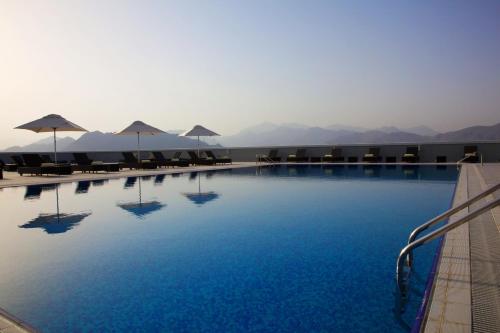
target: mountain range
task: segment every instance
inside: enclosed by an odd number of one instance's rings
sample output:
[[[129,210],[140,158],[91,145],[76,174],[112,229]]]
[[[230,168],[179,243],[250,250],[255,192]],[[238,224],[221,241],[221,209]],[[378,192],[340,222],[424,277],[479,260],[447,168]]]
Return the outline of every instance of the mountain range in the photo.
[[[85,133],[77,139],[66,137],[57,139],[57,147],[58,151],[103,151],[126,150],[135,150],[137,147],[137,140],[136,136],[118,136],[111,133],[104,133],[97,131]],[[171,148],[197,148],[197,140],[186,137],[182,137],[175,134],[164,133],[164,134],[149,136],[141,136],[141,147],[148,149],[152,149],[159,150]],[[7,148],[5,151],[21,151],[30,152],[53,151],[53,138],[49,137],[25,146],[15,146]],[[200,140],[200,147],[205,147],[210,145]]]
[[[215,142],[225,146],[237,147],[251,146],[305,145],[338,144],[358,144],[362,143],[373,144],[413,142],[414,143],[437,142],[478,141],[500,140],[500,123],[492,126],[474,126],[451,132],[439,133],[433,129],[425,126],[419,126],[408,128],[400,128],[389,126],[373,129],[340,125],[333,125],[325,127],[311,127],[294,124],[281,124],[263,123],[263,124],[247,128],[234,135],[217,138]]]
[[[340,125],[334,125],[323,127],[313,127],[292,123],[277,124],[269,123],[264,123],[246,128],[234,135],[206,139],[200,142],[200,147],[217,146],[236,147],[259,146],[302,145],[342,144],[357,144],[361,143],[374,144],[411,142],[412,143],[441,142],[490,141],[500,141],[500,123],[492,126],[474,126],[455,131],[440,133],[426,126],[419,126],[408,128],[400,128],[389,126],[373,129]],[[136,136],[117,136],[110,133],[104,133],[97,131],[86,133],[76,140],[70,137],[61,138],[57,139],[58,151],[87,151],[130,150],[136,149]],[[147,149],[192,148],[197,147],[197,141],[189,138],[166,133],[161,135],[141,137],[141,146]],[[17,146],[7,148],[6,151],[50,151],[54,148],[52,138],[46,138],[23,147]]]

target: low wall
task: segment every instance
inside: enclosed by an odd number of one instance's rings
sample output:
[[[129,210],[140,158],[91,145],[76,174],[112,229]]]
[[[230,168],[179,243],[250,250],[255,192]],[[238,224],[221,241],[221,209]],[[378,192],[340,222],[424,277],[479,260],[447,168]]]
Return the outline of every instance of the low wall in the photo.
[[[445,157],[447,162],[456,162],[463,158],[464,154],[464,146],[468,146],[473,145],[478,147],[478,151],[484,162],[500,162],[500,142],[466,142],[464,143],[450,143],[402,144],[390,144],[368,145],[364,144],[352,145],[340,145],[334,146],[342,149],[342,155],[345,157],[357,157],[359,162],[370,147],[379,147],[383,162],[388,157],[395,157],[399,163],[408,146],[419,146],[419,152],[420,162],[425,163],[435,163],[437,157],[441,156]],[[210,148],[217,155],[228,155],[236,162],[243,162],[256,161],[256,154],[268,154],[270,149],[278,149],[278,155],[285,161],[288,154],[294,154],[298,148],[305,148],[308,157],[320,157],[331,152],[332,145],[316,145],[314,146],[278,146],[256,147],[244,147]],[[87,152],[90,159],[108,162],[115,162],[123,159],[121,151],[94,151]],[[6,163],[13,163],[11,156],[22,154],[22,152],[0,152],[0,159]],[[58,152],[58,160],[73,161],[72,152]],[[183,155],[187,158],[186,149],[167,149],[162,151],[167,158],[171,157],[176,151],[184,151]],[[141,158],[152,158],[151,151],[145,150],[141,152]],[[53,159],[53,152],[45,152],[44,154],[49,154]]]

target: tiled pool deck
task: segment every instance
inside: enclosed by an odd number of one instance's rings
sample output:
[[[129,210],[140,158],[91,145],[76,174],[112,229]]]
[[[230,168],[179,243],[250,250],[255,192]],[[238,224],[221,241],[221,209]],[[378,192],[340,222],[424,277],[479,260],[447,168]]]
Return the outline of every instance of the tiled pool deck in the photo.
[[[423,332],[500,332],[500,206],[493,210],[486,213],[448,233],[444,241],[433,293],[426,322]],[[454,205],[460,203],[492,186],[500,181],[500,164],[487,164],[481,165],[471,164],[462,166],[454,200]],[[450,218],[450,223],[467,214],[467,208]],[[485,200],[493,200],[492,194],[469,208],[474,209],[485,203]],[[500,194],[496,193],[495,198]]]
[[[234,163],[230,165],[204,166],[198,166],[167,168],[148,170],[123,170],[119,172],[112,172],[108,173],[104,172],[94,173],[84,173],[76,172],[71,175],[57,176],[33,176],[27,175],[21,176],[16,172],[4,172],[4,179],[0,181],[0,188],[18,186],[37,185],[72,182],[79,181],[106,179],[112,179],[125,177],[144,176],[163,174],[171,174],[191,172],[202,171],[206,171],[238,168],[251,166],[255,166],[257,164],[250,162],[242,162],[240,163]]]
[[[433,293],[430,302],[428,314],[422,329],[425,332],[500,332],[500,207],[497,208],[448,233],[444,241]],[[116,178],[134,176],[177,173],[247,167],[256,164],[248,162],[222,166],[201,166],[171,169],[121,171],[116,173],[82,174],[78,173],[70,176],[39,177],[35,176],[20,176],[15,173],[4,173],[4,179],[0,181],[0,188],[6,187],[53,183]],[[464,201],[500,181],[500,163],[479,165],[475,164],[463,165],[457,185],[454,201],[454,205]],[[35,332],[32,328],[0,309],[0,333],[23,332]],[[450,218],[451,223],[467,213],[465,209]],[[484,200],[493,200],[491,195]]]

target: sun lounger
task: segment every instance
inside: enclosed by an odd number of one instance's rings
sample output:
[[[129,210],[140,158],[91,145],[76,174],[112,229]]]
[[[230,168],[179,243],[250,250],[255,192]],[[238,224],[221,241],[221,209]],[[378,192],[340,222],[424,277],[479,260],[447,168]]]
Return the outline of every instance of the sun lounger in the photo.
[[[72,165],[73,171],[90,172],[97,172],[101,171],[110,172],[119,172],[119,163],[105,163],[101,161],[96,161],[89,159],[86,153],[73,153],[74,160],[75,164]]]
[[[370,149],[369,147],[368,153],[364,154],[363,158],[363,162],[376,162],[380,161],[380,148],[376,147],[371,147]]]
[[[174,167],[176,166],[181,167],[185,167],[189,166],[189,161],[184,159],[179,158],[181,157],[182,152],[175,152],[173,158],[169,159],[165,158],[162,152],[158,151],[154,151],[156,152],[152,152],[154,159],[153,161],[157,163],[161,168],[162,166],[169,167]]]
[[[24,163],[24,162],[21,156],[19,155],[13,155],[9,157],[11,157],[11,158],[17,166],[16,170],[20,167],[25,166]]]
[[[306,149],[297,149],[296,153],[294,154],[289,154],[287,157],[287,162],[307,162],[309,161],[309,157],[306,156]]]
[[[214,160],[217,165],[217,163],[222,164],[230,164],[232,163],[232,159],[227,156],[216,156],[212,151],[208,150],[204,152],[208,157]]]
[[[158,167],[157,166],[156,162],[149,160],[143,160],[139,163],[138,159],[135,157],[133,153],[129,152],[122,152],[122,154],[124,158],[125,159],[120,162],[120,167],[124,168],[133,169],[137,169],[141,168],[146,169],[155,169]]]
[[[327,154],[322,157],[322,162],[344,162],[344,158],[342,155],[342,149],[340,148],[333,148],[330,154]]]
[[[0,160],[0,168],[2,168],[2,170],[10,172],[13,171],[13,172],[17,171],[18,165],[15,163],[4,163],[4,161],[2,160]]]
[[[258,155],[258,161],[261,162],[281,162],[281,157],[278,157],[278,151],[277,149],[273,149],[269,151],[269,154],[265,155],[267,154]]]
[[[211,158],[198,157],[198,155],[193,151],[187,151],[189,156],[190,156],[191,160],[190,159],[191,164],[202,165],[213,165],[215,164],[215,160]]]
[[[40,175],[49,174],[64,175],[68,175],[72,173],[72,168],[70,164],[64,163],[47,163],[43,162],[42,158],[37,154],[21,154],[24,162],[24,166],[18,168],[18,173],[22,176],[23,174]]]
[[[419,158],[418,153],[419,150],[417,146],[411,146],[406,148],[406,151],[401,160],[404,162],[410,163],[414,163],[418,162]]]

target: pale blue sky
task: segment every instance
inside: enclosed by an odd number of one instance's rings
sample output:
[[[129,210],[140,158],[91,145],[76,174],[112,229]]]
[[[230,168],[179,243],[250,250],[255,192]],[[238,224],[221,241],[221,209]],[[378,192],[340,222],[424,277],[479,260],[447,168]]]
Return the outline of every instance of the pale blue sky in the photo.
[[[292,122],[314,125],[342,124],[369,127],[392,125],[404,127],[424,124],[443,131],[479,124],[492,124],[500,121],[500,1],[160,1],[30,1],[0,0],[0,106],[2,121],[0,125],[0,147],[31,142],[44,136],[11,128],[49,113],[58,113],[90,130],[118,131],[137,118],[163,129],[187,129],[198,122],[223,134],[232,134],[245,127],[263,122]]]

